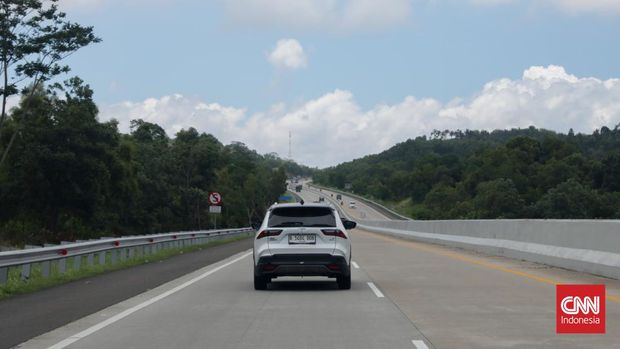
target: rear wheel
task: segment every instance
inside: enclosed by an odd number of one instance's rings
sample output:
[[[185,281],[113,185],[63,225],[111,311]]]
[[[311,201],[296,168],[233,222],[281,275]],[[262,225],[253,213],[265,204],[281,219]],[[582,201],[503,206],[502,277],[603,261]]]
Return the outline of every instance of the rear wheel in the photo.
[[[254,278],[254,286],[255,290],[264,290],[267,288],[267,284],[268,280],[266,277],[262,276],[257,276],[255,273]]]
[[[341,289],[350,289],[351,287],[351,279],[350,266],[348,275],[344,276],[338,276],[337,279],[338,288]]]

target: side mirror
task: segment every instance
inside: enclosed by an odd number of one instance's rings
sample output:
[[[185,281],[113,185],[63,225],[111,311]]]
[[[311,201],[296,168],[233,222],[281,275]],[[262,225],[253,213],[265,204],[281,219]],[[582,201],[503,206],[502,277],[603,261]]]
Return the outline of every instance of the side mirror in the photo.
[[[342,222],[346,230],[350,230],[355,228],[357,224],[356,222],[344,219],[343,218]]]

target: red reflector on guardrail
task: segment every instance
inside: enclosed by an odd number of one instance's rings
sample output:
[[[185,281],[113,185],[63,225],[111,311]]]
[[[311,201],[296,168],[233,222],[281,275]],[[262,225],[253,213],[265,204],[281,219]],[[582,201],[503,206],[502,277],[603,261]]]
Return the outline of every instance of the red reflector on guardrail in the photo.
[[[172,236],[173,239],[177,239],[177,236],[175,235]]]
[[[118,241],[114,241],[113,244],[115,246],[120,246],[120,242]]]
[[[68,254],[68,250],[66,249],[62,249],[58,251],[58,254],[64,256],[66,256]]]

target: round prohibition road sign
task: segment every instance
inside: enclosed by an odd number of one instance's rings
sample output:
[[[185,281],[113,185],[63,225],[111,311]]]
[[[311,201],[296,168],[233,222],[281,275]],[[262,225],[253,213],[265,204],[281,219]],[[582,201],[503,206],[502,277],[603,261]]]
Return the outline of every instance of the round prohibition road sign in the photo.
[[[210,192],[209,195],[208,199],[210,204],[213,205],[218,205],[221,203],[222,199],[222,197],[220,193],[218,192]]]

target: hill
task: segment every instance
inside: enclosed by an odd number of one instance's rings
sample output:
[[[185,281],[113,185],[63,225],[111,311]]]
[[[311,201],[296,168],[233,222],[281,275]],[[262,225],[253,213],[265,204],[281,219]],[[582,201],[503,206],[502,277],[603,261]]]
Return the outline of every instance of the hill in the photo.
[[[589,134],[560,133],[535,128],[488,131],[435,131],[429,135],[407,140],[381,153],[341,164],[315,173],[314,182],[343,189],[349,183],[352,191],[387,203],[415,219],[476,219],[511,218],[620,218],[620,124],[613,129],[604,127]]]

